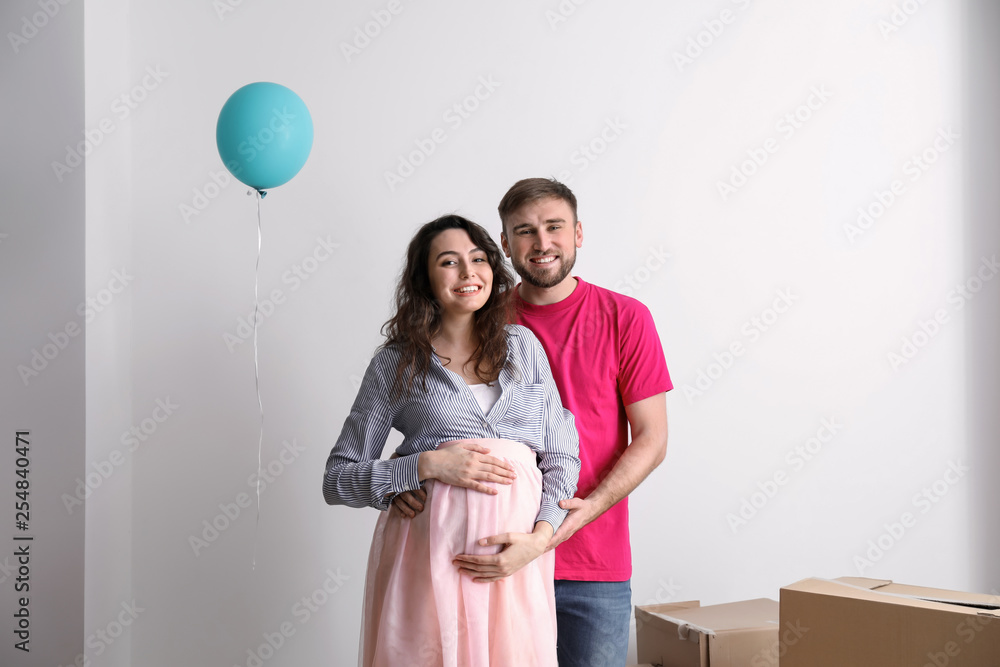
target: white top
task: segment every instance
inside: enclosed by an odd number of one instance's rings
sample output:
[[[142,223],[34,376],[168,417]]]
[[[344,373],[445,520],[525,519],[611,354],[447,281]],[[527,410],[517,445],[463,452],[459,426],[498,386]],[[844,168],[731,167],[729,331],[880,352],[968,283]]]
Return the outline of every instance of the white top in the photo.
[[[483,384],[473,384],[468,386],[480,407],[484,415],[487,415],[493,406],[501,396],[501,388],[499,382],[495,382],[491,385]]]

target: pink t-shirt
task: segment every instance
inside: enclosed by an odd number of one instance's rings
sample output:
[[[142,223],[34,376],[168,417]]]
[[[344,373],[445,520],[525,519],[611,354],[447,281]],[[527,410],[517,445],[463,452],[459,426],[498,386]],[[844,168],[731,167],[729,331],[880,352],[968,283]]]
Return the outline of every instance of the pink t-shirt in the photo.
[[[569,297],[557,303],[543,306],[533,305],[516,298],[520,313],[517,322],[531,329],[544,347],[564,406],[573,413],[580,438],[581,469],[577,497],[586,497],[600,482],[628,445],[628,424],[624,407],[673,388],[658,335],[649,309],[637,300],[587,283],[577,277],[578,284]],[[622,581],[630,579],[632,570],[626,497],[557,548],[555,578],[586,581]]]

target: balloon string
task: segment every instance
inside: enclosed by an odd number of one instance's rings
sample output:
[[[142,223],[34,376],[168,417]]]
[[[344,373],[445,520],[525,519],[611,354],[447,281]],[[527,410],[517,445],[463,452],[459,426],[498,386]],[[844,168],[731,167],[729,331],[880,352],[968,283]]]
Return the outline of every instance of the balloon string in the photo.
[[[260,516],[260,486],[262,470],[262,443],[264,423],[264,416],[260,392],[258,356],[258,341],[257,337],[259,302],[258,292],[259,282],[259,268],[261,256],[262,241],[261,226],[261,200],[266,193],[260,190],[255,190],[256,196],[258,227],[258,252],[255,270],[255,302],[254,325],[254,358],[256,390],[260,415],[260,428],[258,446],[258,472],[256,482],[256,519],[254,532],[252,566],[252,570],[255,570],[258,533]]]

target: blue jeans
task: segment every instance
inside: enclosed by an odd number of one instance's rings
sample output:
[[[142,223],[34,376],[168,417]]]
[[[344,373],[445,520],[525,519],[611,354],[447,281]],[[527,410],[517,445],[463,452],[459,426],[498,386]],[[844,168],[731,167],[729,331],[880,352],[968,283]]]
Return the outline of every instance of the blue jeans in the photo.
[[[632,609],[630,581],[616,582],[601,582],[556,580],[554,584],[558,626],[557,649],[559,667],[625,667],[629,641],[629,632]]]

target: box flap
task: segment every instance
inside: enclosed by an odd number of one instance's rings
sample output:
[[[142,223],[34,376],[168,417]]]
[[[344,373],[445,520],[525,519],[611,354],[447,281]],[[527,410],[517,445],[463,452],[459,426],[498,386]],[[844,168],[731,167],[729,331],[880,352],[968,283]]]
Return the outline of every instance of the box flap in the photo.
[[[675,623],[684,635],[683,628],[689,628],[707,635],[713,635],[733,631],[768,627],[773,629],[779,620],[779,606],[777,601],[765,598],[702,607],[679,608],[666,613],[654,613],[665,620]]]
[[[926,600],[966,606],[987,611],[1000,611],[1000,596],[996,595],[969,593],[940,589],[900,584],[889,584],[879,590],[883,592]]]
[[[995,667],[1000,666],[1000,623],[994,623],[990,612],[964,605],[928,600],[902,593],[927,594],[930,590],[886,583],[873,589],[867,581],[858,586],[842,581],[808,579],[781,588],[781,667],[932,667]],[[800,629],[786,636],[786,629]]]
[[[912,592],[936,590],[917,587],[911,587],[894,584],[885,584],[873,590],[865,586],[857,586],[840,580],[806,579],[782,588],[783,590],[807,592],[840,597],[848,597],[892,604],[965,614],[976,613],[992,616],[1000,616],[1000,608],[983,608],[971,605],[967,602],[948,602],[915,596],[895,591],[908,590]],[[937,590],[942,592],[960,596],[973,596],[987,600],[996,599],[991,596],[977,596],[973,594],[960,594],[955,592]]]
[[[647,613],[665,615],[670,615],[675,611],[680,611],[686,609],[700,607],[700,601],[684,601],[638,606],[635,607],[636,613],[640,610]]]
[[[866,588],[870,590],[874,590],[893,583],[891,580],[884,580],[859,577],[839,577],[834,580],[838,581],[861,588]]]

